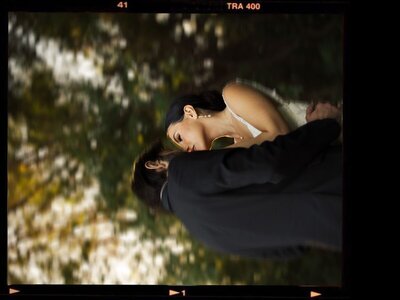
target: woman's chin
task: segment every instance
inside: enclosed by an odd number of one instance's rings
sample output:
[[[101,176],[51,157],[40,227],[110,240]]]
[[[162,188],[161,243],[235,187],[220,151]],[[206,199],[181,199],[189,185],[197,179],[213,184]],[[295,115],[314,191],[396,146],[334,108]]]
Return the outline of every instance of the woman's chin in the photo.
[[[199,151],[210,150],[210,147],[208,147],[204,145],[196,145],[194,149],[194,151]]]

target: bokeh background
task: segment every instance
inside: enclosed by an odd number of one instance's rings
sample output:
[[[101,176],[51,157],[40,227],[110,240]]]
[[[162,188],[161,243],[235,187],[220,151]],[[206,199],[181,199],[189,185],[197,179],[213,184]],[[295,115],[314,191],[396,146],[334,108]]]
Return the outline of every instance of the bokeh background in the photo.
[[[150,142],[164,134],[162,130],[164,112],[173,98],[181,94],[209,89],[221,89],[225,83],[237,77],[255,81],[272,88],[285,97],[302,101],[323,100],[334,102],[342,100],[343,18],[339,15],[303,15],[168,14],[45,13],[9,13],[8,26],[8,203],[8,284],[50,283],[162,284],[187,284],[341,285],[341,254],[314,250],[301,257],[287,261],[246,259],[209,250],[193,239],[174,216],[155,215],[134,198],[130,190],[130,175],[133,160]]]

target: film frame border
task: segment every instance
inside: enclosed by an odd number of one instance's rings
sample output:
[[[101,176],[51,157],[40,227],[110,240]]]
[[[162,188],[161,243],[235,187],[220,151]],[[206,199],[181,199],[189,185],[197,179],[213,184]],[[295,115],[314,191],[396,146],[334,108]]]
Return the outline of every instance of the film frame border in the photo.
[[[33,12],[97,12],[120,13],[235,13],[243,14],[263,13],[284,13],[311,14],[315,13],[340,14],[344,15],[344,67],[343,89],[344,105],[344,154],[344,184],[345,198],[350,198],[351,188],[346,177],[353,172],[348,163],[350,159],[348,150],[352,148],[350,139],[345,138],[351,135],[351,119],[346,117],[346,113],[354,110],[346,99],[350,99],[351,91],[350,87],[351,73],[351,55],[350,40],[352,35],[351,12],[349,1],[327,1],[323,3],[319,1],[271,1],[261,0],[257,1],[185,0],[138,0],[122,1],[128,3],[127,7],[117,7],[121,1],[107,1],[83,0],[79,1],[67,0],[53,1],[39,0],[35,1],[9,0],[3,4],[2,17],[2,35],[3,45],[7,45],[7,26],[8,12],[28,11]],[[351,265],[352,249],[351,245],[352,229],[350,221],[354,211],[349,202],[344,199],[343,207],[344,223],[343,241],[344,241],[342,272],[342,287],[314,286],[228,286],[211,285],[182,286],[160,285],[18,285],[8,285],[7,278],[7,254],[1,260],[0,283],[0,295],[7,295],[13,292],[18,295],[55,295],[76,296],[81,295],[92,296],[100,294],[107,297],[114,296],[130,296],[151,298],[168,296],[170,290],[180,291],[181,296],[201,298],[206,297],[234,297],[279,298],[283,297],[298,298],[311,298],[311,292],[319,293],[324,297],[335,299],[345,299],[350,298],[352,291],[352,280],[353,270]],[[256,10],[248,9],[229,9],[227,3],[260,3],[260,9]],[[1,108],[3,124],[2,134],[7,137],[7,101],[2,101]],[[4,191],[7,191],[7,161],[5,142],[2,150],[5,154],[2,161]],[[3,201],[3,216],[1,225],[3,236],[7,236],[7,202]],[[5,250],[0,253],[7,253],[7,239],[2,239],[1,248]],[[7,82],[7,73],[3,71],[3,82]],[[7,90],[3,88],[3,97],[7,100]],[[8,53],[3,49],[3,58],[8,58]],[[185,295],[181,294],[184,289]]]

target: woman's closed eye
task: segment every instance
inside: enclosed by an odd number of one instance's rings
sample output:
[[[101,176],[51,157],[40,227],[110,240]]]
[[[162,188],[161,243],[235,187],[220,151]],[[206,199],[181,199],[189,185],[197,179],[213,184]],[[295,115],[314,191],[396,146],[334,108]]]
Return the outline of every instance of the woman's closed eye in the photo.
[[[176,133],[174,137],[176,142],[178,143],[182,142],[182,141],[181,137],[179,133]]]

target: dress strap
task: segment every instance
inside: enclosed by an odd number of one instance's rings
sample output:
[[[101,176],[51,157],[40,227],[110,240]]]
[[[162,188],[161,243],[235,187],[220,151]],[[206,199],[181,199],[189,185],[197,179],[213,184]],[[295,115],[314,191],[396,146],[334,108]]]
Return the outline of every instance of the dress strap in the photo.
[[[262,133],[262,132],[253,126],[245,120],[232,111],[231,109],[224,100],[226,107],[229,111],[235,118],[246,126],[249,130],[253,137],[255,137]]]

